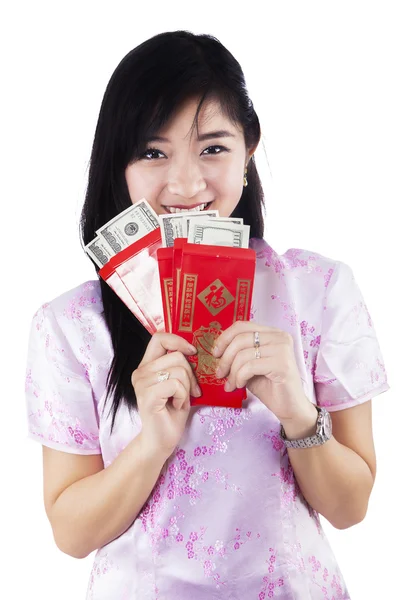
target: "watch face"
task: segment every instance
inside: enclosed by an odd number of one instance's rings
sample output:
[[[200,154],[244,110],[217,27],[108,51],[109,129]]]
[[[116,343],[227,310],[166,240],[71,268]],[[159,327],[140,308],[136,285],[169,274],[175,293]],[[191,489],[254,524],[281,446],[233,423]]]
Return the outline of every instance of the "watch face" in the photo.
[[[323,431],[325,434],[326,435],[330,437],[332,433],[332,424],[331,417],[328,411],[324,414],[323,425]]]

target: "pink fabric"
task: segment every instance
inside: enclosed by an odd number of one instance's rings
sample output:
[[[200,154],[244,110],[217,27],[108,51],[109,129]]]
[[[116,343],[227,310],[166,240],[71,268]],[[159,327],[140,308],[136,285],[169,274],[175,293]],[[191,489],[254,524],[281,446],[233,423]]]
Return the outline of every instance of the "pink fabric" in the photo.
[[[346,599],[350,597],[316,512],[307,504],[298,487],[285,449],[279,437],[279,421],[255,396],[249,393],[243,409],[193,407],[181,442],[166,464],[148,501],[131,527],[121,536],[97,551],[87,590],[87,600],[200,599]],[[264,240],[250,240],[257,253],[257,264],[252,316],[253,321],[287,330],[293,336],[297,361],[305,391],[311,401],[334,411],[359,404],[389,389],[382,357],[370,316],[349,266],[306,250],[292,249],[279,256]],[[42,306],[34,316],[29,343],[26,380],[26,395],[29,436],[47,446],[66,452],[81,454],[102,453],[106,469],[141,429],[140,417],[123,406],[117,415],[114,432],[110,438],[111,413],[103,408],[106,378],[112,358],[111,340],[103,318],[99,281],[89,281]]]

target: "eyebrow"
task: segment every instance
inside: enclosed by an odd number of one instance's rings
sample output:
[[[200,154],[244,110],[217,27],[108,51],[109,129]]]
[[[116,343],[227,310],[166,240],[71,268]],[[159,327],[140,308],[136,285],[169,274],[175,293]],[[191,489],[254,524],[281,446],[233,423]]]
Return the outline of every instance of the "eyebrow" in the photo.
[[[235,138],[235,135],[226,130],[220,130],[216,131],[205,133],[198,136],[198,141],[203,141],[212,139],[230,137]],[[147,139],[147,143],[158,142],[170,143],[170,140],[164,137],[158,136],[152,136]]]

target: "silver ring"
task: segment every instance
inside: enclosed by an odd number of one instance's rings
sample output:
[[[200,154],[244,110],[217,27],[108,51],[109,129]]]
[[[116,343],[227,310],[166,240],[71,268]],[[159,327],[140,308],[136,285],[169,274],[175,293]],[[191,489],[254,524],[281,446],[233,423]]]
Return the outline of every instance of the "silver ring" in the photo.
[[[166,371],[158,371],[157,374],[157,381],[160,382],[164,381],[169,379],[170,375],[170,373]]]
[[[255,358],[257,359],[261,358],[261,353],[259,347],[256,347],[255,350]]]
[[[259,348],[260,344],[259,336],[259,332],[257,331],[255,332],[254,333],[254,346],[255,348]]]

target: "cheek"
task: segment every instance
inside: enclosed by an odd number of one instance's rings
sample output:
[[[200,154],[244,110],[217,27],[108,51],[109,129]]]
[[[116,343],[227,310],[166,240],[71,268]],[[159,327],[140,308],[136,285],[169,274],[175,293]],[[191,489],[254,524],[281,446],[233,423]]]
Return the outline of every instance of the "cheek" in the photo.
[[[241,189],[243,181],[243,175],[239,167],[235,164],[228,163],[226,164],[215,168],[215,169],[212,173],[208,173],[209,177],[209,181],[219,193],[221,196],[231,196],[233,192],[236,197],[237,193],[241,194]]]
[[[136,180],[134,172],[132,168],[131,167],[127,167],[125,171],[125,177],[129,193],[132,200],[132,202],[135,195],[135,182]]]
[[[140,169],[128,167],[125,172],[125,176],[130,197],[133,203],[134,203],[145,197],[147,201],[151,204],[153,199],[157,196],[158,191],[157,186],[157,178],[150,176],[149,172],[142,172]]]

